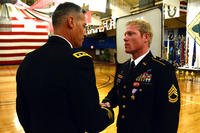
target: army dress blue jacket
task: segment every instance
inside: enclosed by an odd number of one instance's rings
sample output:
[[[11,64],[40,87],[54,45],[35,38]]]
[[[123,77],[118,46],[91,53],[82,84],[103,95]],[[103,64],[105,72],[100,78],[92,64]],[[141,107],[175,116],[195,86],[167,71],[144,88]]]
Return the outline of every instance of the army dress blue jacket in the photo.
[[[166,61],[159,58],[154,58],[150,51],[139,63],[133,70],[129,70],[130,64],[130,60],[120,65],[117,69],[115,79],[114,87],[110,91],[103,101],[104,103],[109,102],[113,108],[119,105],[119,112],[117,122],[117,132],[120,133],[177,133],[178,125],[179,121],[180,101],[180,93],[178,83],[176,78],[175,71],[172,65]]]
[[[48,39],[47,43],[42,46],[38,49],[28,54],[18,68],[16,80],[17,80],[17,93],[16,106],[18,118],[26,133],[85,133],[86,130],[90,133],[95,133],[101,131],[113,122],[112,116],[114,111],[105,108],[101,108],[99,104],[99,95],[96,86],[95,75],[91,56],[84,52],[79,50],[72,49],[67,41],[60,37],[56,36],[53,36]]]

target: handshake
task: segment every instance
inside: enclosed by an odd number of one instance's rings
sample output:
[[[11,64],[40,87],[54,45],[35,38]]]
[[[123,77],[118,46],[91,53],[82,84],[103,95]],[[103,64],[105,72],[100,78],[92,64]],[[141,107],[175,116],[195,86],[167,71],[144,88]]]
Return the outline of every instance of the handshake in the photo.
[[[103,107],[110,108],[111,106],[109,102],[104,102],[106,103],[100,103],[101,107]]]
[[[107,114],[110,120],[110,124],[114,122],[114,112],[112,108],[111,107],[110,103],[108,102],[104,102],[100,103],[101,108],[105,109],[105,111],[106,109],[108,113]]]

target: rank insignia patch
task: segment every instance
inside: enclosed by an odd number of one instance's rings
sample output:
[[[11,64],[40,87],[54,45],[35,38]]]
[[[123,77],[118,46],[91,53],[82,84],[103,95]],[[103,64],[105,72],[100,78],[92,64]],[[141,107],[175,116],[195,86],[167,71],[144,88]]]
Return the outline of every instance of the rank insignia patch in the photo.
[[[141,63],[145,66],[148,64],[145,62]]]
[[[178,92],[175,86],[173,85],[172,85],[168,92],[168,98],[169,102],[174,103],[178,101]]]
[[[73,54],[74,57],[79,58],[86,56],[88,56],[92,58],[93,57],[85,52],[77,52]]]

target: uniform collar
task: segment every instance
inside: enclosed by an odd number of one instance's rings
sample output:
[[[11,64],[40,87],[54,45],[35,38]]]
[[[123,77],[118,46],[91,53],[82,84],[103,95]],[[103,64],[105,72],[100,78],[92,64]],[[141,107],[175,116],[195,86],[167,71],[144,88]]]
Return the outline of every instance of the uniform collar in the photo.
[[[56,36],[65,40],[66,41],[67,41],[71,48],[73,48],[72,44],[65,38],[63,36],[57,35],[56,34],[51,36]]]
[[[150,51],[149,49],[146,53],[139,57],[138,57],[135,61],[132,57],[130,61],[132,61],[130,62],[134,61],[136,67],[137,63],[138,65],[139,63]]]

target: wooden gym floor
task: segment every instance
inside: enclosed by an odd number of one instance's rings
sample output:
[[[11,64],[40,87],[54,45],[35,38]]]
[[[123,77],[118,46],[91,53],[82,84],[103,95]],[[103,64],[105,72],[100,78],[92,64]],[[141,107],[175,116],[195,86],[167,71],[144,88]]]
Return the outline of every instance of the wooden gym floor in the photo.
[[[179,127],[178,133],[200,133],[200,73],[194,73],[181,71],[177,71],[177,75],[181,92],[181,107]],[[15,82],[16,71],[18,67],[17,65],[12,65],[8,66],[0,66],[0,133],[24,133],[22,127],[21,127],[16,114],[15,104],[16,94],[16,80]],[[103,63],[95,63],[95,70],[98,90],[99,90],[100,99],[104,98],[112,86],[113,84],[113,79],[115,71],[115,66],[111,64]],[[116,133],[116,128],[115,123],[100,133]],[[116,119],[117,117],[118,107],[113,110],[115,111]]]

